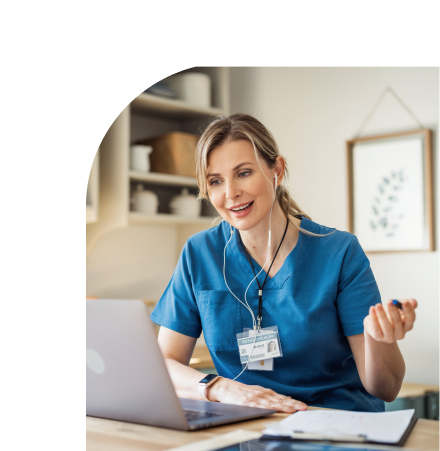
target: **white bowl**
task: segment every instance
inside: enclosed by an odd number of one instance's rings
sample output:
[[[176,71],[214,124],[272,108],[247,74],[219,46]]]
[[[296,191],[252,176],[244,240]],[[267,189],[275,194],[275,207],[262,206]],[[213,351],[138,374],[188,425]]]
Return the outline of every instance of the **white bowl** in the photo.
[[[172,89],[176,91],[180,99],[191,104],[204,107],[211,107],[211,79],[207,74],[201,73],[184,73],[171,76],[164,80]]]
[[[148,214],[156,214],[158,209],[159,202],[158,197],[154,192],[147,190],[143,190],[139,189],[133,193],[133,211],[140,212]]]
[[[201,203],[197,200],[197,196],[189,194],[188,189],[183,189],[181,194],[173,197],[169,205],[171,213],[175,215],[192,217],[196,217],[200,216],[201,212]]]

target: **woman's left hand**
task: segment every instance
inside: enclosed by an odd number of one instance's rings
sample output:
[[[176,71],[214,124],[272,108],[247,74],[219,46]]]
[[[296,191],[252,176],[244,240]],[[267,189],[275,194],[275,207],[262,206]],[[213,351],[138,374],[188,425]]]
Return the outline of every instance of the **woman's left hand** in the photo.
[[[387,343],[391,343],[403,339],[406,333],[413,328],[416,315],[415,310],[418,304],[415,299],[403,299],[398,301],[402,304],[402,310],[398,309],[390,299],[384,306],[380,303],[370,307],[369,314],[364,320],[364,329],[374,340]]]

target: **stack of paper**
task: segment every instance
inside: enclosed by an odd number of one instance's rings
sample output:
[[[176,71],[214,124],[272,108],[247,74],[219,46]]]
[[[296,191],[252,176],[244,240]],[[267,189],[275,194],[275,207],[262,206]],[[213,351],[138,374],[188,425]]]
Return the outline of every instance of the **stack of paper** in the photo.
[[[348,441],[363,441],[394,444],[399,442],[409,427],[414,414],[414,409],[398,411],[373,413],[369,412],[358,412],[327,410],[313,410],[297,412],[279,422],[270,424],[268,428],[263,431],[264,435],[287,436],[300,439]]]

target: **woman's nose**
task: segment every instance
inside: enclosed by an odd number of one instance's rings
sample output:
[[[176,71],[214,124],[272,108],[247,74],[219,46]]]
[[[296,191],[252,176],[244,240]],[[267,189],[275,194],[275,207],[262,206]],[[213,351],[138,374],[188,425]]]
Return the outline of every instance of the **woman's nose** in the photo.
[[[240,192],[238,188],[234,182],[228,182],[230,183],[226,183],[226,198],[232,200],[236,199],[240,194]]]

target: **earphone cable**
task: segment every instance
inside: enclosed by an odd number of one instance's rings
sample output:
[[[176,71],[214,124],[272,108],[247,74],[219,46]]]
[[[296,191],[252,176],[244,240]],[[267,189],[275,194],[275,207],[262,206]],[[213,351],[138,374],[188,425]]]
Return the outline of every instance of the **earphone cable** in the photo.
[[[262,268],[258,273],[251,281],[247,287],[244,295],[245,303],[242,302],[232,291],[227,283],[225,271],[226,249],[232,238],[233,234],[232,226],[230,226],[231,230],[231,234],[229,239],[225,246],[224,251],[223,274],[225,283],[230,293],[251,313],[253,324],[253,328],[255,335],[254,340],[250,354],[247,362],[245,366],[241,372],[232,380],[236,380],[247,368],[254,349],[257,336],[257,329],[255,317],[252,310],[249,305],[247,299],[247,292],[249,288],[253,282],[264,269],[269,259],[270,254],[271,236],[271,216],[274,204],[276,200],[277,174],[275,175],[274,199],[271,206],[269,218],[269,231],[268,248],[268,252],[266,260]]]

